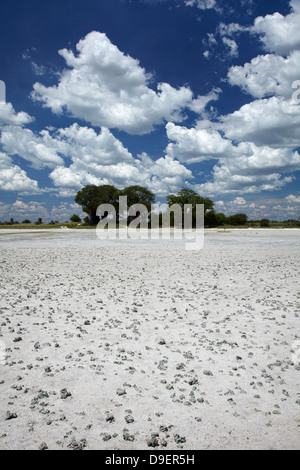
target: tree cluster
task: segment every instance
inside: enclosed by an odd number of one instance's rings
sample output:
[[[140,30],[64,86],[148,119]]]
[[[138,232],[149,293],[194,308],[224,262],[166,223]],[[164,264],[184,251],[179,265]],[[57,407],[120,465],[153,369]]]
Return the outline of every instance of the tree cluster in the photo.
[[[119,196],[127,196],[127,203],[128,207],[137,204],[143,204],[147,209],[150,214],[149,224],[151,221],[151,207],[155,202],[155,195],[146,188],[139,186],[130,186],[120,190],[110,185],[104,185],[100,186],[92,185],[87,185],[78,192],[75,198],[75,202],[82,206],[82,211],[88,214],[84,221],[90,225],[97,225],[100,219],[97,213],[97,208],[103,204],[110,204],[115,208],[118,222],[119,218]],[[194,227],[196,223],[196,209],[197,205],[204,205],[204,225],[207,227],[214,227],[225,224],[238,225],[245,225],[247,222],[247,215],[243,214],[238,214],[228,217],[221,213],[216,213],[214,207],[214,202],[208,198],[202,197],[193,190],[183,188],[176,194],[171,194],[166,197],[167,203],[169,208],[175,204],[180,206],[184,210],[185,205],[191,205],[192,209],[192,222]],[[170,211],[170,225],[174,226],[174,214]],[[128,217],[127,224],[139,215],[138,211],[136,216]],[[160,226],[162,222],[162,218],[160,213]]]
[[[147,207],[147,209],[150,213],[151,206],[155,201],[155,195],[146,188],[137,185],[128,187],[122,190],[120,190],[111,185],[104,185],[100,186],[92,185],[87,185],[78,192],[75,198],[76,203],[82,206],[82,211],[88,214],[88,215],[85,221],[91,225],[97,225],[100,219],[97,213],[98,207],[103,204],[110,204],[115,208],[118,221],[120,216],[119,211],[119,196],[127,196],[127,203],[129,207],[135,204],[142,204]]]

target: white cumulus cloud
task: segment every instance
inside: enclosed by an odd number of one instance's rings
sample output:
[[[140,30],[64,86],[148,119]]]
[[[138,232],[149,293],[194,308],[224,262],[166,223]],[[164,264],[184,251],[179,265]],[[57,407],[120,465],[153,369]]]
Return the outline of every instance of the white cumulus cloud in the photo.
[[[230,68],[228,74],[228,81],[232,86],[236,85],[255,98],[261,98],[274,95],[289,98],[292,96],[293,90],[292,86],[293,82],[300,78],[300,51],[294,51],[286,58],[274,54],[260,55],[252,59],[250,63],[247,63],[243,66],[235,66]]]
[[[33,118],[23,111],[16,113],[11,103],[7,103],[3,101],[0,100],[0,128],[4,125],[13,125],[22,126],[28,124],[33,121]]]
[[[274,52],[280,54],[288,54],[294,50],[300,50],[300,30],[299,26],[300,22],[300,0],[290,0],[291,13],[285,16],[277,12],[271,15],[267,15],[264,17],[257,17],[252,28],[252,32],[258,34],[266,50],[270,52]]]
[[[60,149],[55,141],[54,142],[48,131],[43,131],[36,135],[29,129],[13,126],[6,126],[2,131],[0,142],[2,145],[5,152],[12,156],[17,155],[30,162],[32,167],[36,169],[49,168],[54,168],[58,165],[63,165],[63,158],[59,155],[58,151],[64,151],[64,146],[60,144]]]
[[[290,195],[285,198],[289,203],[296,204],[300,204],[300,196],[296,196],[291,194],[292,195]]]
[[[291,100],[287,100],[282,97],[274,96],[270,98],[256,100],[243,106],[238,110],[230,114],[220,118],[221,123],[219,127],[225,134],[227,138],[239,141],[251,141],[258,145],[267,145],[273,147],[284,147],[295,148],[300,145],[300,107]]]
[[[189,129],[183,126],[178,126],[172,123],[168,123],[166,127],[168,139],[174,142],[169,143],[166,149],[166,153],[182,162],[192,163],[229,156],[239,155],[243,153],[247,154],[251,153],[251,149],[247,143],[243,143],[238,146],[234,146],[230,140],[223,138],[219,132],[211,127],[207,129],[195,127]]]
[[[238,46],[236,42],[232,39],[225,37],[223,37],[222,40],[224,44],[228,47],[229,51],[229,55],[232,57],[236,57],[239,55],[238,50]]]
[[[121,189],[127,186],[134,185],[139,185],[147,187],[158,195],[165,195],[171,192],[179,190],[182,185],[188,180],[192,178],[192,173],[183,165],[169,156],[159,158],[158,160],[151,159],[147,154],[143,153],[137,158],[127,162],[104,164],[92,162],[87,162],[73,156],[73,163],[68,167],[58,167],[49,174],[55,186],[62,188],[73,188],[78,189],[88,184],[102,185],[103,184],[111,184]]]
[[[185,4],[188,6],[198,6],[196,7],[202,10],[214,9],[218,11],[219,9],[218,5],[216,0],[185,0]]]
[[[6,154],[0,151],[0,189],[4,191],[21,191],[19,192],[38,190],[38,182],[29,178],[24,170],[18,166],[13,164],[12,159]]]
[[[258,193],[262,191],[272,191],[281,189],[285,185],[293,181],[293,177],[282,177],[281,173],[259,174],[246,174],[242,175],[235,172],[231,172],[227,165],[223,164],[224,165],[216,165],[213,170],[212,180],[202,184],[196,185],[196,189],[201,193],[213,197],[217,195],[228,194],[245,194]]]
[[[120,129],[131,134],[143,134],[152,131],[155,125],[174,120],[180,122],[183,118],[182,111],[192,100],[192,91],[184,86],[177,90],[167,83],[159,83],[155,92],[149,85],[152,77],[142,68],[137,60],[121,52],[107,37],[104,33],[93,31],[76,45],[77,55],[70,50],[65,49],[58,51],[65,60],[68,68],[63,71],[57,86],[47,87],[39,83],[35,83],[32,95],[33,99],[41,102],[55,113],[62,113],[65,109],[75,117],[85,120],[95,126]]]

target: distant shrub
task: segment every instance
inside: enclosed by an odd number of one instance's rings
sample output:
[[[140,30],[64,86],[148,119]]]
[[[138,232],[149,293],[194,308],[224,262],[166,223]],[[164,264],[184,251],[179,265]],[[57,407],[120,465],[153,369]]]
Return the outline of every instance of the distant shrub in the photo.
[[[248,218],[246,214],[242,213],[239,213],[228,217],[227,219],[227,223],[228,223],[231,225],[246,225],[248,220]]]
[[[70,217],[70,221],[72,222],[76,222],[80,223],[81,222],[81,218],[76,214],[74,214]]]
[[[268,227],[270,226],[270,222],[269,219],[264,218],[260,220],[260,227]]]

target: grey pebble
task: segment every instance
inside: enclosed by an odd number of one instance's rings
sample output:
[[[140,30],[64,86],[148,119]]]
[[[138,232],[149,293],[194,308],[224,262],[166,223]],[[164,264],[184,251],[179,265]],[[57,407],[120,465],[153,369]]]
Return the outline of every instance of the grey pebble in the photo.
[[[130,435],[127,429],[125,427],[123,430],[123,439],[127,441],[130,441],[131,442],[135,440],[135,439],[134,435]]]
[[[161,345],[165,345],[166,343],[165,339],[163,338],[161,338],[158,340],[158,344]]]
[[[12,341],[17,342],[18,342],[22,341],[22,337],[17,337]]]
[[[39,447],[39,450],[47,450],[48,449],[48,445],[47,444],[43,442]]]
[[[16,413],[12,413],[9,411],[7,411],[5,419],[6,420],[16,419],[18,417]]]
[[[186,442],[186,438],[177,434],[175,435],[174,436],[174,440],[177,444],[181,443],[185,443]]]
[[[132,415],[126,415],[125,418],[126,423],[127,423],[129,424],[134,422],[134,419]]]
[[[195,385],[199,383],[197,378],[194,378],[190,379],[188,383],[190,384],[188,385]]]
[[[65,399],[71,396],[71,393],[64,388],[65,389],[63,389],[60,391],[61,395],[61,399]]]
[[[157,447],[159,446],[159,442],[158,440],[159,434],[155,433],[154,432],[151,436],[151,438],[147,440],[147,443],[148,447]]]
[[[73,438],[71,442],[71,443],[67,446],[73,450],[84,450],[82,449],[86,447],[86,441],[85,439],[81,439],[79,443],[77,442],[75,438]]]
[[[106,422],[110,422],[111,423],[115,421],[115,419],[113,415],[109,413],[110,414],[107,414],[106,418]]]

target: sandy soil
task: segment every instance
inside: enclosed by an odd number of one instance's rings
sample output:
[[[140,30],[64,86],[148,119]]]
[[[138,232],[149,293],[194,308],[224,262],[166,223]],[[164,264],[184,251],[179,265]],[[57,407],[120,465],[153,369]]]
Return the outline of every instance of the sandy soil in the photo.
[[[181,240],[116,240],[98,241],[94,232],[83,230],[32,233],[0,231],[0,329],[0,449],[134,449],[138,450],[219,449],[300,449],[300,401],[299,378],[300,370],[300,332],[299,325],[300,303],[300,230],[255,230],[206,233],[204,250],[187,252]]]

